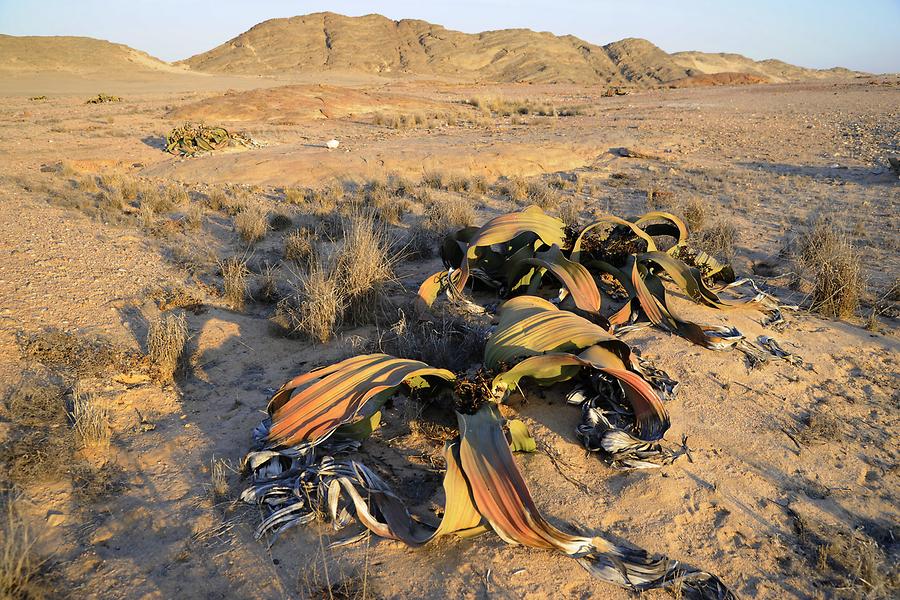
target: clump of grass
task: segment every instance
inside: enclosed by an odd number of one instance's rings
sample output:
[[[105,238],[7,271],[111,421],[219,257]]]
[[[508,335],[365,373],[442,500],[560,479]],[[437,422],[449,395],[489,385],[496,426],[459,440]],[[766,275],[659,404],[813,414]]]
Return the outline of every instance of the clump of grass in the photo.
[[[162,193],[156,185],[149,184],[142,186],[138,196],[142,212],[145,208],[155,214],[169,212],[173,206],[167,194]]]
[[[165,190],[165,194],[168,204],[172,207],[181,206],[191,201],[187,192],[180,184],[171,184]]]
[[[315,251],[315,243],[316,237],[314,231],[306,228],[300,228],[288,234],[284,239],[283,256],[286,261],[292,262],[301,265],[306,263],[312,258]]]
[[[262,302],[272,303],[277,302],[279,295],[278,276],[278,267],[266,263],[259,275],[259,284],[257,292],[253,297]]]
[[[228,463],[225,460],[213,458],[210,465],[211,487],[210,489],[215,500],[227,498],[229,488],[227,478]]]
[[[73,430],[76,444],[81,448],[86,448],[105,452],[109,447],[111,434],[110,427],[110,416],[108,411],[97,404],[96,399],[92,394],[82,393],[76,385],[72,395],[72,403],[70,415],[73,425]]]
[[[819,217],[814,219],[806,231],[797,239],[797,255],[799,268],[804,272],[812,275],[813,290],[810,297],[812,310],[832,318],[847,318],[854,314],[859,305],[859,301],[865,287],[865,282],[862,274],[859,254],[846,235],[830,219]]]
[[[192,230],[198,230],[202,224],[203,218],[203,210],[201,205],[197,203],[191,203],[185,211],[184,214],[184,221],[187,227]]]
[[[347,305],[347,295],[342,283],[335,271],[334,263],[317,255],[316,259],[310,261],[306,268],[297,274],[291,294],[279,302],[273,321],[290,335],[300,335],[324,344],[331,339],[340,323]]]
[[[172,381],[180,366],[188,337],[188,330],[186,320],[183,313],[177,315],[169,313],[150,321],[148,330],[147,345],[150,362],[157,378],[162,382]]]
[[[244,307],[248,291],[248,285],[247,281],[249,273],[246,259],[235,256],[219,262],[219,266],[223,281],[223,294],[225,298],[234,308],[239,310]]]
[[[211,210],[218,211],[225,211],[229,203],[229,200],[225,192],[221,189],[212,189],[206,196],[206,204]]]
[[[719,220],[713,224],[702,229],[696,234],[696,243],[699,249],[704,251],[720,260],[729,262],[734,258],[735,252],[735,247],[738,237],[738,229],[732,224],[723,220]]]
[[[394,279],[393,265],[397,261],[391,250],[391,242],[384,228],[376,219],[372,211],[357,211],[348,216],[344,221],[343,232],[343,242],[336,254],[336,262],[337,272],[346,293],[352,320],[356,322],[364,322],[373,317],[380,304],[381,295],[386,284]]]
[[[515,202],[524,202],[528,197],[528,185],[524,179],[517,176],[506,178],[508,179],[500,185],[500,193],[508,198],[508,200]]]
[[[87,175],[83,175],[77,182],[77,188],[81,191],[88,194],[97,194],[100,190],[97,183],[97,179],[95,175],[89,174]]]
[[[431,365],[460,372],[479,362],[486,339],[486,331],[479,327],[468,323],[461,318],[447,315],[443,315],[433,321],[410,320],[401,309],[399,318],[379,340],[379,351],[383,351],[399,357],[424,361]]]
[[[474,209],[468,201],[457,199],[446,199],[442,198],[433,200],[425,209],[424,226],[429,230],[440,236],[474,224],[476,217]]]
[[[285,195],[285,201],[291,204],[297,205],[301,205],[306,202],[307,192],[301,188],[286,188],[284,193]]]
[[[527,197],[529,202],[540,207],[545,210],[554,208],[560,203],[560,197],[558,192],[541,181],[533,181],[527,183],[526,189]]]
[[[306,203],[311,205],[314,214],[323,215],[332,212],[337,208],[344,196],[345,191],[344,186],[339,180],[334,180],[322,188],[311,188],[306,191]]]
[[[407,178],[397,173],[392,173],[388,175],[386,184],[387,188],[392,195],[397,196],[402,196],[411,194],[415,188],[415,184]]]
[[[36,539],[31,529],[17,508],[16,500],[7,495],[0,500],[3,505],[0,521],[0,597],[11,600],[27,600],[45,597],[44,591],[39,584],[39,578],[45,561],[37,556],[35,547]]]
[[[443,189],[448,178],[446,174],[440,171],[432,170],[424,173],[422,179],[422,185],[432,189],[436,189],[438,190]]]
[[[689,231],[699,231],[705,224],[710,212],[710,208],[707,202],[698,197],[691,197],[680,206],[680,210],[684,219],[685,224]]]
[[[264,238],[269,226],[267,218],[266,212],[261,206],[253,205],[246,208],[236,215],[233,220],[235,229],[243,241],[248,244],[254,244]]]
[[[577,231],[580,225],[580,215],[583,208],[583,202],[576,198],[574,198],[562,203],[559,207],[559,218],[564,222],[566,226]]]

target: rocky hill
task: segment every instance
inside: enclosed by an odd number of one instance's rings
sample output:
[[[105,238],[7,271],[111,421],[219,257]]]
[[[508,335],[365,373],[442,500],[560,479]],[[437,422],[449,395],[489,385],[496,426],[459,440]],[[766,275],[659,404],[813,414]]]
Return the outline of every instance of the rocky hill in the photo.
[[[294,77],[325,72],[400,77],[423,77],[470,81],[602,84],[651,87],[676,81],[702,85],[708,75],[724,73],[753,75],[745,81],[789,81],[854,75],[845,69],[811,70],[774,60],[754,61],[741,55],[694,52],[667,53],[645,39],[631,38],[599,46],[570,35],[562,36],[525,29],[508,29],[468,34],[419,20],[394,21],[379,15],[349,17],[327,12],[265,21],[215,48],[172,65],[127,46],[85,37],[20,37],[0,35],[0,73],[15,77],[27,73],[62,73],[98,76],[140,76],[150,73],[210,73],[224,75]],[[714,80],[721,84],[728,79],[721,77]]]
[[[573,36],[562,36],[525,29],[510,29],[467,34],[419,20],[394,21],[379,15],[348,17],[332,13],[315,14],[265,21],[214,49],[182,61],[193,69],[218,73],[257,75],[270,75],[329,70],[359,71],[383,75],[411,75],[508,82],[565,82],[651,86],[696,75],[723,72],[748,73],[773,82],[841,75],[831,71],[821,72],[774,61],[757,62],[739,55],[719,55],[689,52],[670,55],[646,40],[631,38],[601,46],[595,45]]]
[[[87,37],[55,36],[13,36],[0,34],[0,73],[11,76],[23,74],[55,72],[80,75],[103,74],[108,75],[175,72],[184,73],[184,69],[169,64],[128,46]]]

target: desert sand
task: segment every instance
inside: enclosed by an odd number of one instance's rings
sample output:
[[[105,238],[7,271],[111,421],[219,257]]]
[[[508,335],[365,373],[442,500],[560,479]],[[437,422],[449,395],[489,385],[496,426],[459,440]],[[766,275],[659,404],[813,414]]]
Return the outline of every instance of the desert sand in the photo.
[[[739,353],[707,350],[651,327],[623,336],[682,384],[676,398],[666,403],[673,424],[665,438],[676,443],[686,436],[691,455],[656,470],[617,471],[583,448],[574,434],[580,411],[564,404],[564,386],[514,395],[507,412],[527,423],[539,451],[516,457],[540,509],[555,525],[606,534],[716,574],[742,598],[895,598],[898,582],[898,306],[900,183],[886,160],[900,153],[900,77],[837,74],[790,82],[781,67],[740,69],[742,57],[680,53],[663,75],[579,77],[583,64],[551,82],[535,75],[501,83],[502,64],[484,70],[474,59],[497,43],[482,33],[465,59],[448,55],[443,71],[424,51],[405,63],[413,72],[403,77],[385,56],[374,73],[335,54],[333,69],[287,74],[277,62],[251,73],[245,59],[224,63],[222,47],[174,66],[123,48],[105,59],[122,67],[101,74],[74,67],[52,74],[53,50],[0,81],[0,432],[7,487],[15,486],[19,511],[37,534],[34,552],[46,560],[32,586],[33,597],[124,598],[631,598],[633,594],[597,580],[565,555],[508,545],[491,533],[463,541],[449,536],[418,550],[376,537],[332,550],[327,544],[350,535],[322,521],[286,531],[270,546],[253,536],[260,513],[238,499],[245,486],[238,467],[272,392],[292,376],[355,354],[389,332],[424,277],[441,269],[440,258],[402,251],[434,202],[472,207],[476,224],[530,202],[512,199],[503,186],[520,177],[549,189],[548,213],[567,206],[582,218],[701,206],[700,231],[723,221],[736,227],[732,266],[790,306],[783,331],[766,330],[752,311],[714,312],[680,299],[685,315],[705,323],[731,323],[748,336],[772,335],[805,366],[776,361],[751,369]],[[342,201],[329,214],[313,212],[297,191],[343,185],[346,191],[403,177],[415,187],[388,200],[402,207],[384,225],[399,254],[383,311],[368,323],[344,323],[328,343],[283,334],[272,322],[277,299],[290,294],[300,268],[282,255],[286,236],[300,225],[320,233],[325,247]],[[454,423],[445,410],[398,396],[360,453],[421,516],[439,507],[441,433]],[[788,249],[816,215],[831,216],[854,244],[867,284],[855,314],[838,321],[809,311],[810,281]],[[111,441],[103,451],[54,444],[71,427],[63,411],[28,421],[18,404],[32,385],[66,401],[83,392],[108,412]],[[171,383],[156,381],[146,357],[148,324],[163,314],[185,314],[189,334],[182,368]],[[165,134],[188,119],[242,132],[256,143],[187,158],[165,153]],[[248,263],[250,289],[242,307],[226,296],[220,266],[232,256]],[[236,204],[259,207],[272,225],[250,244],[235,229]],[[141,209],[141,195],[160,185],[174,200],[153,213]],[[723,72],[747,74],[670,90],[668,81]],[[487,188],[451,191],[451,178],[487,182]],[[531,108],[507,115],[482,108],[491,102]],[[121,103],[84,104],[99,92],[122,95]],[[610,98],[609,89],[621,83],[630,93]],[[420,32],[431,25],[414,22],[399,28]],[[553,106],[550,117],[535,114],[538,106]],[[240,47],[253,48],[253,29]],[[275,289],[264,294],[267,271]],[[436,172],[446,184],[428,186]]]

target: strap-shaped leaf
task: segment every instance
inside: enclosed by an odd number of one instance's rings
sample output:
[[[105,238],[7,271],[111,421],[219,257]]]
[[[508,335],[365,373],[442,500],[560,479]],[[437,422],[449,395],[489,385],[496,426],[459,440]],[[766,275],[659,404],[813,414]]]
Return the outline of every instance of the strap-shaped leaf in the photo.
[[[571,379],[584,367],[593,368],[612,376],[620,381],[635,415],[635,428],[641,439],[648,441],[660,439],[669,427],[670,422],[667,410],[649,384],[639,375],[628,369],[618,356],[599,346],[592,346],[578,355],[567,353],[550,353],[525,359],[507,371],[496,376],[491,385],[495,394],[500,395],[516,386],[522,378],[529,377],[543,385],[547,385]]]
[[[499,323],[495,331],[486,344],[484,366],[489,369],[495,369],[502,363],[511,363],[520,358],[552,352],[576,350],[599,344],[622,358],[623,364],[630,363],[630,347],[601,327],[573,313],[560,310],[550,302],[534,296],[521,296],[508,301],[501,307]]]
[[[584,266],[565,257],[558,246],[554,245],[549,249],[535,254],[533,258],[524,259],[521,263],[542,267],[554,275],[571,295],[576,307],[586,312],[598,314],[601,306],[601,299],[599,291],[592,275]]]
[[[565,226],[562,221],[545,213],[539,208],[535,206],[530,206],[523,210],[498,216],[485,223],[470,239],[463,262],[460,266],[462,276],[456,284],[458,289],[463,289],[468,279],[471,267],[470,263],[478,258],[479,248],[488,247],[492,245],[511,241],[522,234],[531,234],[544,245],[549,246],[556,245],[563,246],[565,238]]]
[[[433,368],[419,361],[400,359],[384,354],[369,354],[355,357],[299,376],[288,382],[272,396],[268,409],[272,420],[267,439],[267,447],[274,448],[317,443],[328,437],[337,427],[355,420],[363,406],[376,395],[384,394],[384,399],[401,384],[427,385],[426,376],[450,381],[456,378],[449,370]]]

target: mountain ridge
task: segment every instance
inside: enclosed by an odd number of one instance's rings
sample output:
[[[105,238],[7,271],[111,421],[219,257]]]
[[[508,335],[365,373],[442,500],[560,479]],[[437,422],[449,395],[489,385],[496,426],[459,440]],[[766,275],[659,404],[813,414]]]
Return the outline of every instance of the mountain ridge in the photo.
[[[494,30],[469,34],[417,19],[392,20],[379,14],[351,17],[329,12],[265,20],[214,48],[170,64],[127,46],[97,39],[76,37],[0,36],[0,72],[66,72],[88,74],[134,70],[138,73],[160,72],[287,77],[333,71],[392,77],[431,77],[462,81],[598,84],[640,87],[654,87],[696,78],[697,83],[712,80],[740,82],[780,82],[851,76],[858,73],[842,68],[823,70],[803,68],[775,59],[756,61],[738,54],[686,51],[669,54],[645,39],[631,37],[599,46],[572,35],[560,35],[523,28]],[[723,73],[719,78],[706,77]]]

